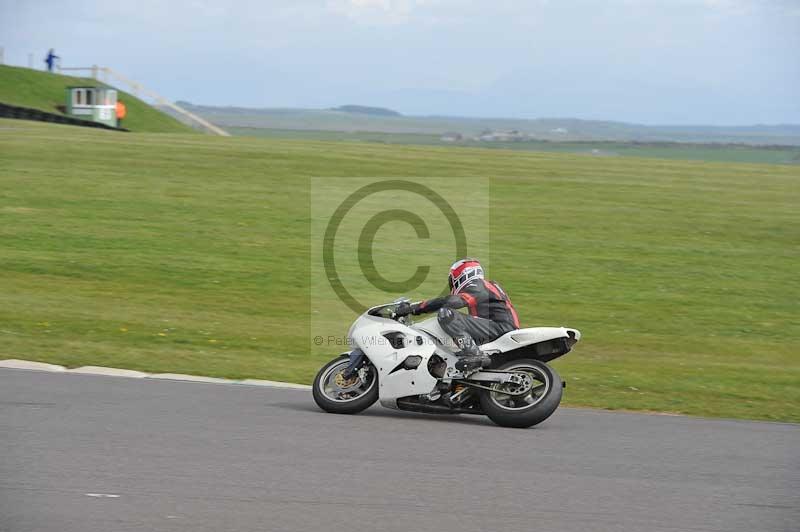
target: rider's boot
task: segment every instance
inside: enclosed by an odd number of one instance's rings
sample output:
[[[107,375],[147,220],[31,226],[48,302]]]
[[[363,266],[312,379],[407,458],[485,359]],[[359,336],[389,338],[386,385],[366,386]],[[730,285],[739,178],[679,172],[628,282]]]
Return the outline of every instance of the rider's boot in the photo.
[[[460,359],[455,363],[455,368],[463,373],[473,372],[483,367],[487,367],[491,364],[491,360],[486,354],[482,353],[472,338],[467,336],[455,339],[461,350],[455,354]]]

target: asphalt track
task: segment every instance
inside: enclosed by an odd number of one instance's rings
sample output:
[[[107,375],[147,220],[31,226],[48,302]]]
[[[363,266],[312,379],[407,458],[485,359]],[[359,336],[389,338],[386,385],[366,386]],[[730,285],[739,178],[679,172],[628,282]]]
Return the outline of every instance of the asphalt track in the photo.
[[[800,520],[800,429],[798,425],[733,421],[562,409],[538,428],[523,430],[498,428],[484,418],[435,416],[393,412],[376,406],[359,416],[337,416],[318,412],[308,391],[6,370],[0,370],[0,528],[1,532],[224,531],[639,531],[798,531]]]

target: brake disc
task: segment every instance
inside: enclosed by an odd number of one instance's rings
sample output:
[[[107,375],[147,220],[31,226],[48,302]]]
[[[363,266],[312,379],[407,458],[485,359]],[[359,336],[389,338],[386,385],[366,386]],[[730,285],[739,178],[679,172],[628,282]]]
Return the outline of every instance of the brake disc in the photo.
[[[346,392],[350,391],[362,381],[358,373],[354,374],[350,379],[344,379],[343,372],[338,372],[333,380],[333,384],[338,392]]]

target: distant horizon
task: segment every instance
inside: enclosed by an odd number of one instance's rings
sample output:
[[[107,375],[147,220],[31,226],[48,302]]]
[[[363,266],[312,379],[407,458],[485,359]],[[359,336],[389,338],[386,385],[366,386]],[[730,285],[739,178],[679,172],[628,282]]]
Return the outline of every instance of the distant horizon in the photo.
[[[312,107],[308,106],[288,107],[257,107],[245,105],[218,105],[192,102],[184,99],[179,99],[174,102],[178,104],[186,104],[196,107],[201,107],[225,109],[243,109],[259,111],[281,110],[292,111],[334,111],[365,116],[375,116],[368,113],[351,112],[339,110],[336,108],[349,105],[376,108],[394,112],[399,114],[396,118],[436,118],[466,120],[538,121],[570,121],[617,124],[648,127],[683,128],[690,128],[694,127],[726,129],[749,128],[759,127],[764,128],[800,128],[800,123],[758,123],[721,125],[697,123],[678,124],[634,122],[610,119],[590,119],[566,116],[544,116],[532,118],[523,117],[478,115],[473,116],[441,114],[413,114],[405,113],[393,107],[384,105],[367,105],[351,102],[329,107]],[[383,118],[394,118],[390,115]]]

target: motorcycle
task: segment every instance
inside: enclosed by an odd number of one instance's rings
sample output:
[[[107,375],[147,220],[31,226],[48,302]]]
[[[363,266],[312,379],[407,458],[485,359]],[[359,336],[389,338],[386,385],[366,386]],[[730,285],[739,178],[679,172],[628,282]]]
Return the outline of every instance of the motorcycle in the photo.
[[[414,324],[410,316],[399,316],[394,312],[399,304],[409,300],[402,299],[370,308],[355,320],[348,333],[348,345],[354,345],[353,350],[341,354],[322,367],[315,378],[312,391],[316,404],[327,413],[354,414],[362,411],[379,400],[381,405],[388,408],[425,413],[486,415],[496,424],[506,427],[526,428],[540,423],[552,415],[559,406],[565,384],[555,370],[546,363],[569,352],[582,336],[578,330],[564,327],[538,327],[513,330],[494,340],[480,346],[481,351],[491,358],[491,366],[463,374],[455,366],[457,348],[452,338],[442,330],[435,316]]]

